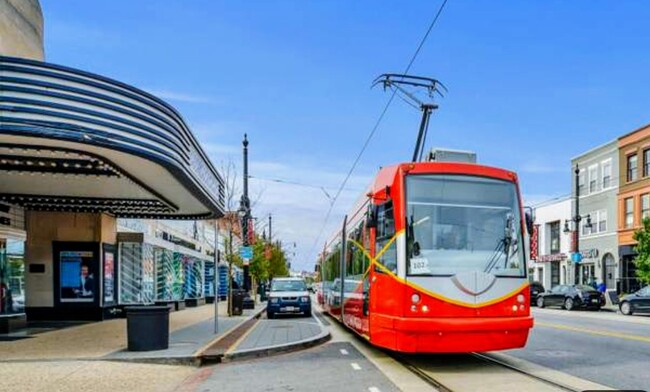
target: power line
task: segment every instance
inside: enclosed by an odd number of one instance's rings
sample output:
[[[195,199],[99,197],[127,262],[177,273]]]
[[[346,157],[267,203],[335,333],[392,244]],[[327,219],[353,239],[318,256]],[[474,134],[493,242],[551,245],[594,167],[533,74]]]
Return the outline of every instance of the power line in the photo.
[[[388,109],[395,97],[397,89],[394,89],[383,109],[374,126],[365,141],[360,151],[356,157],[350,169],[334,197],[318,234],[307,256],[311,256],[326,226],[334,206],[347,182],[356,168],[357,165],[382,121]],[[425,34],[422,38],[415,52],[411,58],[403,74],[408,74],[412,66],[420,52],[429,35],[440,16],[448,0],[444,0],[436,13]]]

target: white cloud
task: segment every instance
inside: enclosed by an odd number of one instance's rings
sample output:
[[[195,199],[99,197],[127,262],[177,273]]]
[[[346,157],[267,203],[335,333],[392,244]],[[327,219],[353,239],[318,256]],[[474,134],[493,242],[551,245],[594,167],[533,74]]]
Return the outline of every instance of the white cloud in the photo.
[[[568,196],[570,194],[562,194],[564,195],[556,194],[523,194],[523,202],[525,206],[535,207],[535,206],[546,202],[551,201]]]
[[[312,270],[318,253],[333,231],[340,227],[343,217],[353,206],[359,196],[371,180],[371,176],[353,175],[339,196],[320,238],[315,242],[323,226],[325,217],[330,206],[330,200],[321,187],[333,198],[347,173],[322,170],[303,163],[286,164],[272,161],[250,161],[251,172],[255,175],[249,182],[251,199],[261,193],[261,197],[254,207],[253,215],[266,222],[259,222],[259,227],[265,227],[269,212],[273,214],[273,226],[274,238],[282,240],[284,244],[288,244],[288,251],[294,252],[293,243],[296,242],[295,255],[292,259],[292,268],[299,269]],[[274,179],[286,182],[274,182]]]
[[[527,162],[521,165],[518,170],[520,172],[531,173],[536,174],[559,173],[567,171],[567,165],[555,165],[547,163],[533,161],[531,162]]]

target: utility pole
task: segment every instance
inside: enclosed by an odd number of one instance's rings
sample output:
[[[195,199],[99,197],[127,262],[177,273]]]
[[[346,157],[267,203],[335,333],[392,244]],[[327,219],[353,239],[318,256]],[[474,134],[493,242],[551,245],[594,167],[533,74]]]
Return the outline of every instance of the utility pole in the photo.
[[[273,215],[269,214],[269,238],[268,236],[269,244],[272,240],[272,216]]]

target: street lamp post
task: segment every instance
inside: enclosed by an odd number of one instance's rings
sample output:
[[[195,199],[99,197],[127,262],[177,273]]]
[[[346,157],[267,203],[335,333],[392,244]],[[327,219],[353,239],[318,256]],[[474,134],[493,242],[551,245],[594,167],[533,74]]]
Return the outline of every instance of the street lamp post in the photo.
[[[571,259],[575,266],[574,273],[574,283],[579,285],[580,265],[582,258],[579,247],[580,223],[584,217],[587,221],[586,228],[591,229],[592,225],[590,214],[582,217],[579,212],[580,184],[580,180],[579,176],[580,170],[577,164],[574,171],[575,175],[575,200],[574,215],[572,218],[565,221],[564,233],[573,233],[573,251]],[[569,221],[573,222],[574,226],[574,230],[572,232],[569,226]]]
[[[251,215],[250,202],[248,195],[248,143],[247,136],[245,133],[243,143],[243,193],[240,202],[240,207],[238,211],[240,217],[242,221],[242,238],[243,246],[245,247],[249,246],[249,240],[248,236],[249,228],[249,223]],[[250,290],[250,284],[249,267],[248,262],[245,262],[243,267],[244,281],[244,290],[248,293]]]

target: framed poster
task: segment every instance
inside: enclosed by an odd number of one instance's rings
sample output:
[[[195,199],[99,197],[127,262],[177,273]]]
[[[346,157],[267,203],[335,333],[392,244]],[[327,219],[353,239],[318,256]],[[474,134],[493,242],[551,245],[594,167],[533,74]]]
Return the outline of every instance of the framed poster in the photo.
[[[95,257],[94,251],[72,251],[66,250],[59,252],[59,296],[60,302],[94,302],[96,294],[96,288],[95,281],[97,273],[93,269]]]
[[[114,292],[115,282],[114,275],[115,269],[114,256],[113,252],[104,251],[104,270],[103,287],[104,303],[110,303],[114,302],[115,298]]]

